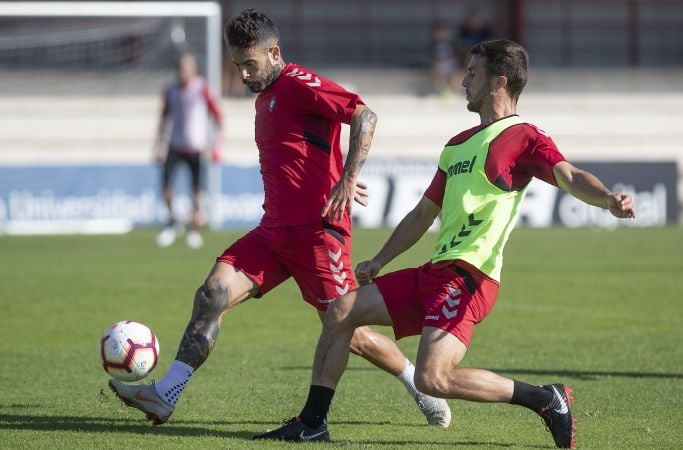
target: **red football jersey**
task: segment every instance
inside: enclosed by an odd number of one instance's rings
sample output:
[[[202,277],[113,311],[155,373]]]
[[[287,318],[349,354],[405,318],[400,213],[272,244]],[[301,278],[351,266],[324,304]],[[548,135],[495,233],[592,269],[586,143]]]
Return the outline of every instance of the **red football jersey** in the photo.
[[[349,124],[357,105],[364,104],[359,96],[350,92],[333,82],[291,62],[267,89],[259,94],[255,103],[255,138],[259,151],[260,168],[265,189],[264,215],[260,224],[267,226],[299,225],[321,222],[321,212],[333,185],[337,183],[342,172],[343,164],[340,142],[341,123]],[[345,217],[342,225],[350,228],[350,217]]]
[[[490,182],[506,192],[523,190],[534,176],[556,187],[556,183],[552,171],[554,166],[565,159],[552,139],[542,131],[528,122],[512,126],[505,130],[491,142],[485,165],[486,175]],[[425,194],[428,198],[440,206],[445,192],[446,177],[445,173],[438,169]],[[480,125],[463,132],[452,138],[447,145],[454,145],[465,141],[486,126]]]

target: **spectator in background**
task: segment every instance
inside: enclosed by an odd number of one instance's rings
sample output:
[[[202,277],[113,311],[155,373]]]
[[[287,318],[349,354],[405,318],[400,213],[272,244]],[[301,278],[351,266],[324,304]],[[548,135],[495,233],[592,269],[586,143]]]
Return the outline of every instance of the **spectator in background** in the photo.
[[[448,23],[442,20],[436,20],[432,26],[432,35],[429,47],[430,63],[430,73],[433,92],[437,94],[445,94],[449,95],[457,89],[457,84],[456,73],[459,66],[457,58],[457,49],[456,44],[453,39],[453,33]]]
[[[462,67],[466,67],[470,54],[470,49],[479,43],[490,39],[494,36],[491,28],[481,14],[476,8],[471,8],[465,20],[460,26],[458,37],[458,47],[457,51],[458,57],[458,64]]]
[[[162,247],[168,247],[175,241],[179,228],[176,223],[173,211],[173,190],[171,186],[171,178],[178,164],[186,164],[190,171],[192,192],[192,215],[190,221],[190,229],[186,236],[187,245],[195,249],[204,245],[200,230],[206,220],[201,208],[201,154],[210,149],[212,162],[220,162],[220,148],[217,144],[220,139],[215,139],[215,145],[210,144],[210,117],[214,120],[220,130],[221,124],[221,113],[219,101],[212,92],[208,84],[197,72],[197,62],[191,54],[184,54],[178,59],[178,79],[167,86],[163,95],[163,107],[159,124],[155,149],[155,160],[163,164],[163,194],[168,213],[168,222],[157,238],[157,244]],[[216,133],[217,138],[221,135]]]

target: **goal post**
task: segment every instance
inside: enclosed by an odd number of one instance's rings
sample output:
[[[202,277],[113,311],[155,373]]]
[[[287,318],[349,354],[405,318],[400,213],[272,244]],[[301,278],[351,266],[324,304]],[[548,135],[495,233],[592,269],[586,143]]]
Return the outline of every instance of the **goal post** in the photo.
[[[211,1],[185,2],[64,1],[46,2],[0,1],[0,74],[3,81],[0,93],[7,100],[0,110],[0,114],[9,121],[0,133],[0,164],[57,165],[73,162],[79,164],[127,164],[148,161],[158,113],[157,107],[163,84],[170,81],[178,56],[188,50],[196,55],[201,73],[218,97],[222,95],[222,14],[220,4]],[[209,226],[215,228],[219,226],[214,214],[213,200],[221,190],[222,166],[207,164],[205,201],[209,216]],[[20,108],[25,114],[16,113]]]
[[[221,28],[221,7],[216,3],[208,2],[42,2],[0,2],[0,17],[132,17],[204,17],[206,21],[206,76],[207,80],[215,91],[220,93],[221,67],[221,41],[222,37]]]

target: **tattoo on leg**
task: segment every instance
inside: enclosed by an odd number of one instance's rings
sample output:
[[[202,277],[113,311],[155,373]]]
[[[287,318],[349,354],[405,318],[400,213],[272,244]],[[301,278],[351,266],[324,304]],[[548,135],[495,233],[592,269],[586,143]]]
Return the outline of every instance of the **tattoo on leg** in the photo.
[[[228,307],[230,295],[229,287],[224,287],[217,281],[211,288],[203,284],[195,293],[195,304],[196,312],[191,319],[181,340],[177,354],[175,359],[185,363],[196,369],[204,363],[213,349],[219,332],[219,323],[221,315]]]

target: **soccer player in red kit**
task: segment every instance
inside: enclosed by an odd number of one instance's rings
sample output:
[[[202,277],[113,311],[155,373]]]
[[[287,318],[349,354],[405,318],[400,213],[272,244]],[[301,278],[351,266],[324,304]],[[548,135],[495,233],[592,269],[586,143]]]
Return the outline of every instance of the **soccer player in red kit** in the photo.
[[[259,225],[233,244],[219,256],[207,279],[196,291],[192,316],[180,343],[176,358],[166,375],[156,384],[127,385],[114,379],[109,382],[110,387],[123,402],[139,409],[156,425],[166,422],[174,410],[177,400],[195,371],[206,359],[215,345],[223,314],[234,306],[248,299],[262,296],[291,276],[297,282],[304,300],[316,308],[322,321],[329,303],[357,287],[351,264],[351,203],[355,200],[364,205],[364,189],[358,187],[358,174],[369,150],[376,123],[376,116],[357,95],[301,66],[285,63],[281,54],[278,29],[266,15],[253,10],[246,10],[228,20],[225,33],[232,59],[245,83],[251,91],[259,94],[255,103],[255,134],[265,192],[264,215]],[[430,424],[447,428],[452,414],[446,401],[424,395],[416,390],[413,379],[414,367],[403,355],[393,341],[367,327],[357,329],[351,342],[352,351],[400,379]],[[350,124],[350,142],[346,162],[341,159],[340,132],[342,123]]]

